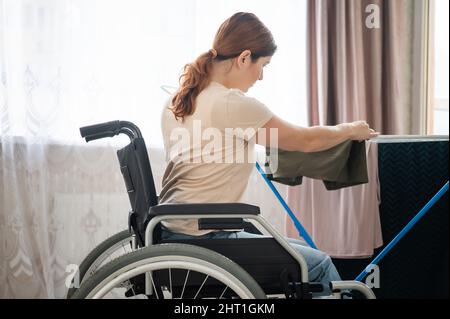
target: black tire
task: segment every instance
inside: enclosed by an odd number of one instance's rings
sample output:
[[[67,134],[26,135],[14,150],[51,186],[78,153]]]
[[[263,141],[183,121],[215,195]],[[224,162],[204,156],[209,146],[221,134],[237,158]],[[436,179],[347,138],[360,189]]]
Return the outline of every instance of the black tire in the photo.
[[[143,248],[122,256],[105,265],[84,282],[81,286],[72,296],[73,299],[78,299],[91,298],[90,294],[94,293],[107,283],[130,270],[135,270],[137,265],[149,265],[156,262],[167,262],[173,260],[188,260],[193,265],[200,265],[206,269],[208,267],[217,268],[221,274],[227,274],[227,287],[231,283],[237,283],[241,287],[245,287],[249,297],[247,298],[265,299],[266,295],[259,285],[244,269],[234,262],[226,257],[213,251],[202,247],[184,244],[161,244]]]
[[[89,269],[98,259],[103,253],[112,247],[119,243],[125,241],[128,237],[131,242],[131,234],[128,230],[124,230],[108,238],[95,247],[82,262],[79,267],[79,279],[80,283],[82,283],[86,274]],[[67,295],[68,300],[78,288],[69,288]]]

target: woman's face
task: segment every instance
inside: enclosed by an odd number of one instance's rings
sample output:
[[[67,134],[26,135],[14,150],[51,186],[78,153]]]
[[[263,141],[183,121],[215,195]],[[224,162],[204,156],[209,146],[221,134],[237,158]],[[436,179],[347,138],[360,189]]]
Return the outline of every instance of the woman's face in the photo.
[[[244,51],[238,59],[239,76],[240,88],[243,92],[247,92],[257,81],[263,79],[263,70],[266,65],[270,63],[272,56],[262,57],[258,58],[254,63],[251,58],[251,51]]]
[[[271,62],[271,57],[260,57],[262,58],[258,58],[255,62],[252,62],[249,68],[249,73],[250,73],[249,77],[250,85],[247,90],[251,87],[259,80],[263,80],[264,67]]]

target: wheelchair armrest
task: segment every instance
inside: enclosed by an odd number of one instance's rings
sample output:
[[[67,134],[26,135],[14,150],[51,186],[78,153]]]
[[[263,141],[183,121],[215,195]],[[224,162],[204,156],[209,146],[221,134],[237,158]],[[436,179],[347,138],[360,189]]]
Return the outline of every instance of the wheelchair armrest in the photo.
[[[149,213],[151,216],[166,215],[186,215],[209,214],[216,214],[239,215],[259,215],[260,211],[259,207],[253,205],[241,203],[168,203],[154,206],[150,208]]]

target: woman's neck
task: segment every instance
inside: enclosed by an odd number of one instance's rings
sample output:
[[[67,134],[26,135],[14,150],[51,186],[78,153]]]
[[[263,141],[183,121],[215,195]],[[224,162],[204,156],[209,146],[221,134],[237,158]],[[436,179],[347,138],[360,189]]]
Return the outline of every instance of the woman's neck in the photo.
[[[230,61],[222,61],[220,62],[214,63],[211,72],[211,80],[220,84],[230,89],[235,88],[239,88],[239,82],[236,76],[234,71],[233,73],[232,65],[230,65]]]

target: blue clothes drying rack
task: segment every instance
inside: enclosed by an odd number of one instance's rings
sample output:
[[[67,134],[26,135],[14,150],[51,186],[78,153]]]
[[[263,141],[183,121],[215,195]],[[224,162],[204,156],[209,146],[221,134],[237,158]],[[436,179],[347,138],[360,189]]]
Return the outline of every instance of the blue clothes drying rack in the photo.
[[[414,226],[449,189],[449,180],[431,199],[415,216],[395,237],[373,260],[357,277],[355,281],[362,281],[365,277],[373,268],[373,266],[378,264],[389,252]],[[308,245],[317,250],[317,246],[316,246],[306,230],[302,225],[275,187],[270,179],[269,181],[266,173],[262,169],[258,162],[256,162],[256,168],[284,208],[292,220],[300,236],[304,238]]]

